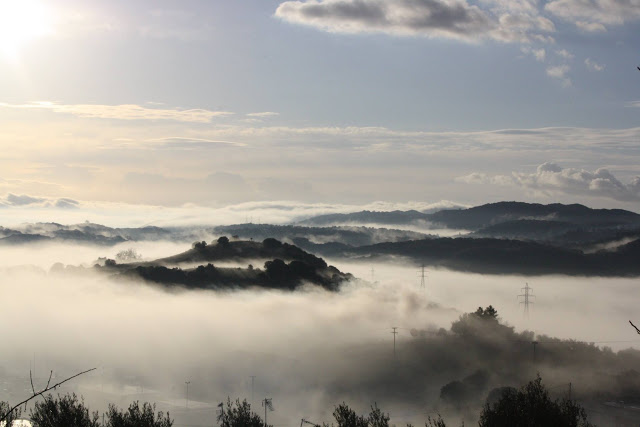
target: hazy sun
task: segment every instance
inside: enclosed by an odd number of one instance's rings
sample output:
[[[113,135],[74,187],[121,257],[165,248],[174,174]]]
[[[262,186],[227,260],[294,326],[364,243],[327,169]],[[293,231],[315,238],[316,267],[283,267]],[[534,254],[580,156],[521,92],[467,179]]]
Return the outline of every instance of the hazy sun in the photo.
[[[44,4],[37,0],[0,0],[0,53],[11,60],[16,57],[23,46],[31,40],[44,36],[52,32],[52,25],[50,11]]]

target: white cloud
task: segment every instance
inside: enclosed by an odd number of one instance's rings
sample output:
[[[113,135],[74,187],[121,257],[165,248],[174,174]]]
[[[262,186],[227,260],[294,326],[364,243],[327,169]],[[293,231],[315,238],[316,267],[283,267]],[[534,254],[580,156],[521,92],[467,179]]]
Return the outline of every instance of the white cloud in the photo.
[[[534,49],[528,46],[521,47],[521,51],[526,54],[531,55],[538,61],[541,62],[545,62],[546,56],[546,50],[542,48],[540,49]]]
[[[590,58],[586,58],[584,62],[586,66],[590,71],[594,71],[599,72],[604,70],[605,69],[605,65],[604,64],[600,64],[594,61]]]
[[[547,68],[546,71],[547,75],[553,78],[561,80],[563,86],[567,87],[572,85],[571,80],[567,76],[568,72],[570,71],[570,67],[565,64],[564,65],[552,66]]]
[[[213,118],[233,115],[234,113],[222,111],[211,111],[203,109],[170,109],[148,108],[138,105],[133,104],[113,105],[89,104],[59,104],[51,102],[35,102],[26,104],[14,104],[0,103],[0,107],[4,108],[17,109],[45,110],[57,113],[63,113],[85,118],[92,118],[126,120],[169,120],[182,122],[201,123],[210,123]]]
[[[268,112],[262,112],[250,113],[246,114],[246,116],[251,117],[257,117],[261,118],[268,117],[279,116],[279,114],[280,113],[267,111]]]
[[[554,15],[574,23],[581,29],[587,31],[604,31],[606,25],[619,25],[640,19],[640,2],[637,0],[552,0],[544,6],[545,10]]]
[[[434,38],[444,38],[475,42],[481,39],[491,39],[506,42],[529,42],[533,40],[549,41],[548,36],[539,33],[555,32],[554,23],[539,14],[538,9],[534,3],[527,1],[508,2],[491,0],[483,2],[490,9],[483,9],[464,0],[398,0],[393,2],[380,0],[310,0],[306,1],[288,1],[281,3],[275,12],[275,16],[292,23],[311,26],[326,31],[338,33],[382,33],[405,36],[422,36]]]
[[[559,49],[555,51],[556,55],[564,59],[569,60],[573,59],[575,56],[567,50],[565,49]]]
[[[596,33],[603,32],[607,32],[606,28],[603,24],[599,23],[579,21],[576,21],[575,24],[579,29],[585,32]]]
[[[530,174],[517,172],[513,172],[511,176],[490,176],[480,173],[473,173],[456,179],[457,182],[472,184],[489,184],[512,185],[535,191],[546,193],[556,193],[607,198],[625,202],[633,202],[640,201],[640,176],[633,177],[628,184],[624,184],[608,170],[604,168],[597,169],[594,173],[584,169],[570,168],[564,168],[553,162],[547,162],[537,167],[536,172]]]

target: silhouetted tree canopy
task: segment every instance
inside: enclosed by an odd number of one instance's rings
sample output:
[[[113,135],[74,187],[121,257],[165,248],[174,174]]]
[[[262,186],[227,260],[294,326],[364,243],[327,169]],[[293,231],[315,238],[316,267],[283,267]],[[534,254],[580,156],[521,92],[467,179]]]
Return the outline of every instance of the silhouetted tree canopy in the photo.
[[[90,414],[82,399],[78,399],[75,393],[54,398],[51,394],[45,396],[43,401],[35,403],[34,407],[30,412],[31,421],[38,427],[99,427],[98,416],[97,412]]]
[[[566,399],[551,401],[548,391],[542,384],[541,376],[539,376],[534,380],[530,382],[517,391],[510,389],[504,390],[501,399],[492,404],[487,403],[480,414],[479,427],[510,427],[514,426],[533,427],[539,426],[552,427],[587,427],[592,425],[587,420],[585,409],[574,401]]]
[[[173,421],[167,412],[166,416],[161,410],[155,415],[155,404],[151,404],[147,402],[143,403],[142,409],[137,401],[132,403],[126,411],[122,411],[112,404],[109,405],[105,427],[173,427]]]
[[[258,414],[251,411],[251,406],[245,399],[241,403],[239,399],[232,403],[229,397],[225,405],[223,405],[217,418],[217,420],[221,427],[265,427],[265,424]]]
[[[227,246],[229,243],[229,239],[225,236],[223,236],[217,239],[217,241],[218,245],[225,246]]]

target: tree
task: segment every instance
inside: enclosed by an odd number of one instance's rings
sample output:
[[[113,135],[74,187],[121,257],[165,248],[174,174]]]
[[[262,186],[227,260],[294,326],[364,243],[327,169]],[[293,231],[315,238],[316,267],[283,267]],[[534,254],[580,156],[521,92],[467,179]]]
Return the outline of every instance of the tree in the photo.
[[[333,415],[337,423],[338,427],[368,427],[368,421],[365,417],[357,415],[355,411],[350,408],[347,404],[343,402],[337,406],[333,413]]]
[[[31,421],[38,427],[99,427],[97,412],[90,414],[82,399],[79,400],[75,393],[54,398],[51,394],[44,396],[44,401],[35,403],[34,407],[30,412]]]
[[[499,400],[492,404],[486,403],[480,415],[479,427],[507,427],[514,426],[533,427],[537,426],[556,427],[587,427],[592,425],[587,420],[586,410],[574,401],[566,399],[551,401],[548,391],[543,385],[539,374],[536,379],[523,386],[520,390],[506,389]]]
[[[155,415],[155,404],[151,404],[147,402],[143,403],[142,409],[137,401],[131,404],[127,411],[123,411],[110,404],[107,414],[107,421],[105,427],[172,427],[173,422],[168,413],[164,414],[160,411]]]
[[[264,427],[264,423],[258,414],[251,411],[251,405],[246,400],[246,399],[241,402],[238,398],[233,404],[229,397],[226,404],[227,405],[220,404],[221,408],[220,413],[217,418],[217,420],[221,427]]]
[[[5,426],[11,426],[14,421],[20,419],[21,413],[21,409],[17,408],[12,411],[9,402],[0,401],[0,418],[5,419],[0,424],[1,426],[3,422]]]
[[[222,246],[226,246],[229,245],[229,239],[225,236],[223,236],[217,239],[217,241],[218,245]]]
[[[131,248],[130,249],[124,250],[121,251],[117,253],[115,257],[117,262],[130,262],[138,260],[142,258],[142,257],[135,249]]]

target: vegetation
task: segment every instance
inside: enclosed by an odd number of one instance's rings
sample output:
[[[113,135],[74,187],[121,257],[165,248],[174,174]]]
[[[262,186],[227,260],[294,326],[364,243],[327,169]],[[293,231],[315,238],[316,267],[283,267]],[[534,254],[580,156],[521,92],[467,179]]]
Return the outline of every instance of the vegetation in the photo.
[[[90,414],[89,410],[85,405],[83,400],[78,398],[75,393],[54,398],[51,394],[44,396],[44,400],[40,402],[36,402],[34,408],[31,410],[30,417],[35,426],[40,427],[100,427],[98,420],[99,416],[97,412]]]
[[[220,412],[217,418],[218,423],[222,427],[265,427],[265,424],[258,414],[251,411],[251,405],[246,400],[246,399],[241,402],[238,398],[233,404],[229,397],[225,405],[222,404]]]
[[[166,415],[160,411],[155,415],[155,405],[145,402],[141,407],[137,401],[131,404],[127,411],[121,411],[114,405],[110,405],[107,414],[107,420],[104,427],[172,427],[173,422],[168,413]]]
[[[548,390],[543,386],[539,375],[535,380],[530,382],[517,391],[510,389],[505,390],[499,400],[492,404],[487,403],[480,414],[479,427],[509,427],[514,426],[533,427],[537,426],[558,427],[587,427],[592,425],[587,421],[586,411],[578,404],[570,399],[554,400],[550,399]]]

